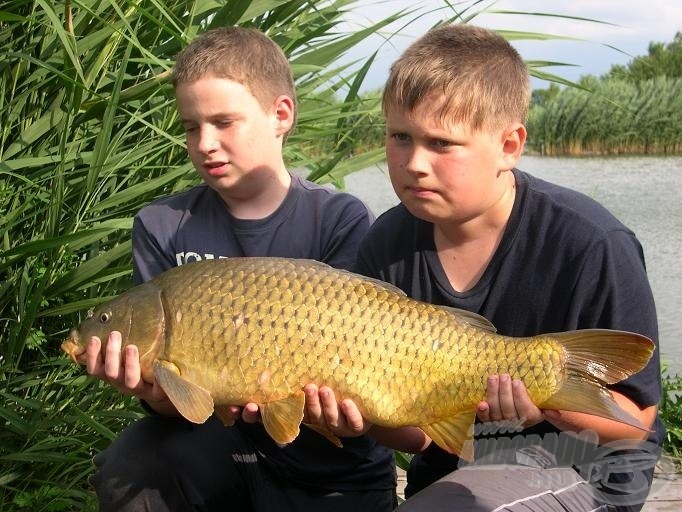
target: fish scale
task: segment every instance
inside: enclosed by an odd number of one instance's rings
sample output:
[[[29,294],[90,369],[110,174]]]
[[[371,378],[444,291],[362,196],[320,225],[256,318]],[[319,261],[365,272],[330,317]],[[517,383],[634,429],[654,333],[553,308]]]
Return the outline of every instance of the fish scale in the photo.
[[[267,432],[278,442],[291,442],[298,434],[304,406],[303,387],[310,383],[329,386],[340,399],[353,398],[365,418],[381,426],[419,426],[447,451],[461,454],[478,402],[484,399],[487,376],[502,372],[524,381],[530,397],[540,407],[583,411],[639,426],[637,421],[619,408],[605,386],[640,371],[652,354],[653,344],[647,337],[631,333],[596,329],[523,338],[502,337],[486,320],[472,313],[415,301],[391,285],[312,261],[277,258],[230,258],[193,263],[174,268],[98,307],[61,346],[76,362],[83,362],[84,345],[93,334],[105,340],[110,330],[120,330],[125,344],[139,345],[143,375],[148,380],[156,379],[178,411],[190,421],[202,422],[223,406],[258,403]]]

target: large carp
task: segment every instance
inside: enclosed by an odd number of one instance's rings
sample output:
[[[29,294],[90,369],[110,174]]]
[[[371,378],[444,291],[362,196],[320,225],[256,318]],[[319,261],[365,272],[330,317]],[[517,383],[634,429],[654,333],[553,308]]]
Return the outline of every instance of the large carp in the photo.
[[[317,262],[276,258],[234,258],[199,262],[176,267],[96,308],[61,346],[77,362],[83,363],[86,340],[95,335],[105,342],[111,329],[121,331],[124,344],[135,344],[139,349],[143,379],[150,382],[155,379],[184,418],[199,424],[228,405],[259,404],[266,432],[278,443],[289,443],[297,437],[304,412],[304,386],[310,383],[329,386],[339,399],[352,398],[365,418],[376,424],[390,427],[419,426],[444,450],[462,455],[462,447],[471,434],[477,403],[485,398],[486,379],[491,374],[507,373],[523,381],[533,402],[541,408],[572,410],[601,416],[644,428],[617,405],[605,385],[615,383],[643,369],[655,348],[651,340],[641,335],[619,331],[593,329],[520,338],[497,335],[493,326],[478,315],[413,300],[393,286]]]

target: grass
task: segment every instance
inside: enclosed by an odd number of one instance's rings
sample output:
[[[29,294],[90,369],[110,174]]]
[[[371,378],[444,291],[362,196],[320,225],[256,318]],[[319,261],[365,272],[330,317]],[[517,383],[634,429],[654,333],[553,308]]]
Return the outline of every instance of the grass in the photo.
[[[664,442],[664,451],[671,457],[677,461],[678,471],[682,471],[682,375],[678,374],[671,374],[665,367],[662,373],[663,394],[663,398],[659,406],[659,411],[662,419],[666,427],[666,434]]]
[[[96,510],[94,496],[87,484],[87,477],[92,471],[91,458],[110,443],[121,429],[142,414],[135,400],[120,395],[104,384],[86,377],[82,371],[63,358],[50,358],[36,364],[28,371],[13,375],[8,381],[9,385],[3,389],[0,411],[5,427],[0,433],[0,457],[3,469],[0,475],[0,482],[4,490],[0,499],[0,510],[34,511],[47,510]]]

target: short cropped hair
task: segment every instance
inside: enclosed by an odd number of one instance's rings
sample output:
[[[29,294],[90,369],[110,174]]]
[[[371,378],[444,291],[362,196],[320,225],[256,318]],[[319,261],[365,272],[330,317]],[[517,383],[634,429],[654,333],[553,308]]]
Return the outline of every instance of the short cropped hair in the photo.
[[[265,110],[270,108],[274,100],[281,95],[289,96],[295,103],[296,99],[294,82],[289,61],[280,47],[266,35],[257,29],[234,26],[227,26],[205,32],[197,37],[183,50],[177,55],[172,76],[173,87],[183,83],[190,83],[206,76],[229,79],[241,84],[251,92]]]
[[[427,98],[432,99],[434,95],[443,95],[444,101],[440,114],[442,124],[464,124],[474,130],[499,128],[513,122],[525,123],[530,99],[530,81],[527,67],[517,51],[502,37],[493,31],[471,25],[457,24],[432,29],[411,45],[392,66],[382,99],[382,108],[385,113],[396,108],[411,112]]]

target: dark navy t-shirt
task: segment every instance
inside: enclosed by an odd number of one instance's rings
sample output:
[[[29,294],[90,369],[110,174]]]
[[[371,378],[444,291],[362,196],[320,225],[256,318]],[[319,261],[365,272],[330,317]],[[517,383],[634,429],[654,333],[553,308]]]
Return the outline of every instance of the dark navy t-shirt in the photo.
[[[237,219],[229,213],[225,204],[216,192],[204,184],[184,192],[156,200],[138,212],[133,223],[133,252],[134,278],[137,283],[145,281],[172,267],[199,260],[247,256],[268,256],[319,260],[337,268],[349,269],[354,262],[359,244],[373,220],[373,215],[361,201],[351,195],[330,190],[292,175],[292,186],[280,207],[266,218],[254,220]],[[395,473],[392,450],[379,445],[368,436],[343,439],[343,449],[338,448],[325,438],[304,427],[294,442],[282,448],[271,439],[261,424],[251,425],[239,422],[237,426],[250,437],[263,458],[273,469],[302,484],[325,489],[340,490],[390,489],[395,487]]]
[[[403,205],[396,206],[377,219],[361,247],[355,271],[394,284],[413,298],[431,303],[459,308],[478,313],[490,320],[501,335],[526,336],[585,328],[610,328],[643,334],[656,341],[656,351],[647,366],[638,374],[612,387],[643,407],[657,404],[661,397],[657,323],[654,301],[646,273],[642,248],[633,233],[598,203],[583,194],[547,182],[514,169],[517,191],[511,215],[499,246],[481,278],[471,290],[459,293],[452,288],[437,255],[433,235],[433,224],[415,218]],[[432,444],[428,451],[414,457],[412,474],[419,474],[419,482],[411,482],[413,492],[457,468],[458,459]],[[558,431],[546,421],[522,433],[543,435]],[[658,445],[662,443],[664,428],[658,419],[649,440]]]
[[[139,211],[134,220],[133,233],[133,251],[134,279],[136,283],[143,282],[168,269],[189,262],[226,257],[253,256],[274,256],[318,260],[338,268],[349,269],[354,262],[358,246],[373,220],[372,214],[360,200],[351,195],[330,190],[293,175],[291,187],[283,202],[274,213],[263,219],[247,220],[233,217],[218,194],[204,183],[181,193],[156,200]]]

